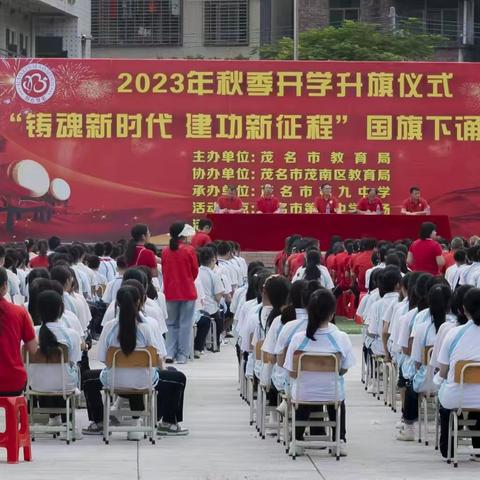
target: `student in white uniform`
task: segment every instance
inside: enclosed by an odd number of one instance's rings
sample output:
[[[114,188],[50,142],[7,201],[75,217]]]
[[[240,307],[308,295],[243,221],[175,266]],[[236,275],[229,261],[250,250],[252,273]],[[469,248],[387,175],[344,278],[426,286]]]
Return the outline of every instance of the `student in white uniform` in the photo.
[[[436,378],[441,385],[439,392],[441,427],[440,450],[443,457],[447,457],[448,449],[448,425],[450,410],[462,407],[480,409],[480,384],[465,384],[463,388],[463,399],[460,384],[455,382],[455,367],[457,362],[463,360],[474,362],[480,362],[480,289],[474,287],[466,293],[464,299],[464,307],[468,322],[464,325],[452,329],[445,337],[438,358],[441,370]],[[476,424],[469,428],[473,430],[480,430],[480,413],[474,412],[469,415],[470,420],[476,420]],[[473,448],[480,448],[480,437],[472,438]],[[472,460],[479,461],[480,455],[472,455]]]
[[[305,332],[301,332],[294,335],[288,348],[284,366],[292,376],[292,399],[301,402],[332,401],[337,398],[341,400],[341,427],[340,436],[343,447],[346,441],[345,406],[344,375],[355,363],[352,344],[347,334],[339,330],[331,322],[334,317],[336,309],[336,300],[332,292],[325,289],[321,289],[313,293],[307,307],[308,315],[308,324]],[[336,385],[334,373],[322,372],[303,372],[300,379],[295,377],[297,372],[294,371],[294,355],[296,351],[319,353],[338,353],[340,357],[339,371],[340,377]],[[312,412],[318,409],[311,405],[303,404],[298,407],[296,415],[299,420],[307,420]],[[295,434],[297,440],[302,440],[305,427],[297,427]],[[334,407],[328,406],[327,409],[330,420],[335,420],[336,413]],[[311,427],[311,433],[315,436],[315,429]],[[344,447],[341,455],[346,456]],[[295,454],[303,454],[302,449]]]
[[[181,427],[180,423],[183,419],[183,402],[186,379],[184,374],[173,369],[164,370],[163,365],[163,360],[167,354],[163,337],[155,333],[151,325],[142,318],[141,309],[146,296],[145,292],[141,286],[126,285],[121,287],[117,294],[116,301],[119,307],[118,316],[104,327],[98,343],[97,360],[105,362],[109,347],[120,347],[126,356],[136,349],[151,346],[155,348],[160,359],[161,368],[141,371],[137,369],[123,369],[117,372],[116,379],[116,386],[132,389],[141,389],[146,387],[151,379],[158,393],[157,418],[159,422],[157,429],[159,435],[188,435],[188,430]],[[85,435],[101,435],[103,431],[103,406],[101,392],[104,385],[109,385],[111,380],[111,369],[105,368],[101,370],[90,370],[84,382],[84,389],[90,423],[89,427],[82,430]],[[133,395],[129,397],[130,407],[133,412],[144,410],[143,395]],[[144,436],[135,432],[129,432],[128,439],[133,440],[138,440]]]
[[[476,286],[478,281],[480,277],[480,245],[476,245],[467,249],[467,256],[470,263],[462,272],[460,278],[460,285],[471,285]]]
[[[107,279],[99,270],[101,263],[101,261],[99,257],[95,255],[89,255],[87,259],[89,269],[92,271],[93,275],[91,280],[92,288],[92,300],[97,301],[101,299],[108,283]]]
[[[111,282],[115,277],[116,272],[115,263],[110,257],[105,257],[105,243],[99,242],[94,245],[94,254],[99,257],[100,260],[99,273],[104,276],[107,280],[107,282]]]
[[[127,263],[124,256],[119,256],[116,261],[116,273],[113,279],[108,283],[105,291],[102,298],[102,301],[109,305],[115,300],[118,291],[121,285],[123,276],[127,268]]]
[[[321,255],[319,251],[315,249],[311,249],[307,251],[305,261],[305,266],[298,268],[292,280],[294,282],[301,279],[309,281],[312,280],[318,280],[323,287],[328,289],[333,290],[334,286],[331,276],[327,268],[321,264]]]
[[[58,364],[49,365],[39,364],[31,364],[28,372],[30,384],[33,390],[44,392],[61,392],[63,383],[62,376],[65,380],[65,387],[67,391],[79,387],[79,373],[78,364],[81,360],[81,340],[79,335],[76,331],[65,326],[61,320],[64,308],[62,296],[58,292],[51,290],[46,290],[39,294],[36,303],[36,308],[41,321],[41,326],[37,326],[36,330],[39,341],[39,351],[48,358],[56,354],[60,343],[68,347],[68,362],[62,367]],[[63,397],[39,397],[39,403],[41,407],[50,408],[64,408],[65,404]],[[63,420],[60,415],[50,414],[49,426],[59,426]]]
[[[446,269],[445,278],[448,282],[452,290],[455,290],[464,271],[469,267],[466,263],[466,251],[461,249],[454,252],[454,257],[455,263]]]

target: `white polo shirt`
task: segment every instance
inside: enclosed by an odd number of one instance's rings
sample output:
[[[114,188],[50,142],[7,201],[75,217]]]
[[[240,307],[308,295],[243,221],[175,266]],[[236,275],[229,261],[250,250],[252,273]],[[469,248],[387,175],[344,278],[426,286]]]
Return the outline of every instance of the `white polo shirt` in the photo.
[[[334,289],[334,284],[332,280],[331,276],[328,270],[325,266],[321,265],[317,265],[321,275],[320,276],[319,281],[322,286],[327,289]],[[293,275],[292,283],[296,281],[304,279],[306,270],[306,267],[301,267],[296,270],[294,277]]]
[[[123,275],[117,274],[115,278],[108,283],[103,296],[102,301],[109,304],[115,301],[118,290],[120,289],[123,281]]]
[[[315,341],[308,339],[303,332],[296,334],[293,338],[288,348],[284,368],[292,373],[294,366],[293,360],[295,351],[300,350],[300,351],[316,353],[341,353],[341,359],[339,369],[349,370],[355,363],[352,344],[347,334],[340,331],[335,325],[331,324],[328,327],[319,329],[315,332],[314,337]],[[301,372],[300,376],[295,379],[291,378],[292,399],[302,401],[331,401],[336,399],[335,393],[337,388],[337,397],[340,401],[345,399],[344,384],[343,377],[339,376],[337,387],[335,384],[335,374],[327,372]]]
[[[225,292],[221,278],[218,273],[206,266],[200,266],[197,278],[201,285],[204,295],[204,301],[203,310],[204,310],[211,315],[215,314],[219,310],[219,305],[214,296]]]

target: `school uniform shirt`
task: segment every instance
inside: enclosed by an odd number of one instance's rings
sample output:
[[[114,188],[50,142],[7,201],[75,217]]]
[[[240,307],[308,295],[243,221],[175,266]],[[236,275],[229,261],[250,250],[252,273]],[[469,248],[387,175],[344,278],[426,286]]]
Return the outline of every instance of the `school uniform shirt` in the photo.
[[[449,284],[452,290],[454,290],[456,286],[456,283],[454,283],[454,279],[457,277],[457,273],[459,269],[459,265],[455,264],[446,269],[445,274],[445,278]]]
[[[260,313],[259,317],[256,323],[252,338],[252,345],[255,347],[257,343],[264,340],[267,332],[267,328],[266,321],[272,310],[274,308],[270,306],[263,306]],[[260,379],[262,367],[263,364],[261,359],[255,359],[255,349],[250,353],[254,358],[254,373],[257,378]]]
[[[438,358],[440,351],[446,336],[452,329],[459,326],[456,316],[452,314],[449,314],[446,321],[441,325],[437,333],[431,358],[429,363],[435,368],[440,368],[440,364]]]
[[[365,284],[368,289],[370,282],[371,275],[374,270],[378,268],[380,269],[384,269],[386,267],[385,263],[381,263],[368,269],[365,273]]]
[[[369,300],[369,298],[371,294],[370,292],[367,292],[361,299],[357,308],[356,315],[363,319],[364,317],[365,312],[365,308]]]
[[[331,277],[330,273],[326,267],[322,265],[317,265],[321,275],[319,279],[320,283],[324,288],[328,289],[332,289],[335,287]],[[301,267],[297,269],[292,281],[293,282],[304,279],[306,270],[306,267]]]
[[[199,231],[194,234],[191,240],[191,246],[196,249],[199,248],[203,247],[208,244],[212,243],[212,240],[210,236],[203,232]]]
[[[28,301],[28,296],[27,279],[30,269],[22,269],[18,268],[17,271],[17,276],[19,280],[19,285],[20,293],[26,301],[27,299]]]
[[[115,371],[115,388],[143,389],[147,388],[151,380],[154,386],[158,381],[158,372],[155,367],[150,370],[147,368],[122,368]],[[118,339],[119,327],[118,317],[106,324],[103,329],[97,345],[97,359],[105,364],[108,350],[111,347],[121,347]],[[137,323],[136,349],[152,346],[156,349],[158,355],[164,358],[167,354],[164,343],[159,343],[159,337],[149,323],[144,320]],[[104,368],[100,375],[100,380],[104,386],[111,386],[112,373],[110,368]]]
[[[86,298],[91,298],[91,285],[87,276],[84,271],[79,268],[78,264],[76,265],[72,265],[73,270],[78,284],[79,290]]]
[[[460,384],[455,383],[455,366],[458,361],[462,360],[466,360],[474,362],[480,362],[480,328],[471,319],[467,324],[451,329],[446,336],[441,348],[438,359],[439,363],[445,365],[449,365],[449,369],[447,378],[440,387],[439,394],[439,399],[442,406],[447,409],[453,409],[462,406],[466,408],[480,408],[480,384],[464,384],[463,391],[463,402],[462,398]]]
[[[135,253],[131,261],[127,265],[128,267],[137,266],[145,266],[153,269],[157,268],[157,259],[153,251],[147,249],[142,245],[136,245]]]
[[[245,301],[248,288],[247,284],[244,285],[236,289],[232,297],[232,300],[230,306],[230,310],[234,315],[238,312],[237,311]]]
[[[168,319],[168,313],[166,303],[166,299],[164,293],[161,291],[157,291],[157,296],[156,301],[160,309],[162,316],[165,320]]]
[[[324,214],[328,213],[332,214],[336,214],[336,210],[339,205],[338,201],[335,197],[331,196],[327,198],[322,195],[315,197],[314,204],[316,209],[318,213]]]
[[[231,284],[232,290],[227,293],[231,293],[235,288],[241,284],[241,275],[239,271],[238,266],[235,266],[230,260],[218,259],[218,268],[219,274],[227,278],[227,284]]]
[[[162,255],[162,268],[164,284],[164,293],[167,301],[192,301],[196,299],[196,291],[194,282],[198,274],[198,262],[196,253],[194,248],[189,245],[180,242],[178,249],[172,251],[168,247],[163,250]]]
[[[217,201],[218,206],[222,210],[226,209],[229,210],[242,210],[243,206],[243,204],[240,198],[238,197],[221,196]]]
[[[414,362],[422,364],[424,351],[426,347],[434,346],[437,334],[432,318],[422,323],[416,328],[412,347],[411,358]],[[431,365],[421,365],[414,377],[414,390],[419,393],[436,392],[438,390],[438,386],[433,382],[434,370]]]
[[[216,264],[213,270],[213,271],[219,275],[221,279],[223,285],[224,291],[227,294],[231,294],[233,290],[232,282],[230,273],[225,268],[221,268],[217,265]]]
[[[274,354],[279,355],[283,353],[288,347],[294,335],[300,332],[305,332],[308,322],[308,314],[306,310],[302,308],[300,309],[295,309],[296,319],[289,322],[285,325],[279,333],[277,339],[274,349]]]
[[[430,239],[418,239],[413,242],[410,247],[409,250],[413,257],[413,262],[410,266],[411,270],[414,271],[426,272],[437,276],[439,272],[439,267],[436,261],[436,257],[442,256],[442,249],[439,243],[434,240],[429,238]]]
[[[388,331],[390,335],[389,338],[388,343],[391,353],[397,354],[401,352],[401,347],[397,344],[400,325],[400,318],[408,312],[409,307],[408,298],[406,298],[394,306],[392,313],[391,318],[389,325]]]
[[[380,212],[384,212],[383,205],[383,204],[379,197],[375,197],[371,203],[367,197],[361,199],[357,205],[357,210],[362,211],[378,212],[377,211],[377,207]]]
[[[352,344],[347,334],[339,330],[335,326],[330,324],[327,328],[318,328],[314,335],[315,341],[309,340],[303,332],[294,335],[287,351],[284,368],[291,372],[294,372],[294,354],[297,350],[305,352],[318,353],[341,353],[341,359],[339,369],[349,370],[355,363]],[[336,399],[345,400],[344,383],[343,376],[339,376],[337,385],[335,385],[335,374],[328,372],[301,372],[299,377],[295,379],[291,378],[291,391],[292,399],[298,401],[332,401]]]
[[[398,303],[398,292],[391,292],[386,294],[380,299],[373,304],[370,310],[370,320],[368,326],[368,333],[376,337],[371,344],[371,348],[374,355],[384,355],[385,353],[382,338],[383,328],[383,324],[386,318],[386,313],[389,307],[397,303]]]
[[[278,199],[274,196],[270,197],[265,197],[263,196],[258,199],[256,203],[257,207],[257,211],[266,214],[272,214],[276,212],[279,208],[280,204]]]
[[[100,259],[99,273],[103,275],[107,280],[107,282],[109,282],[113,281],[116,275],[117,271],[116,265],[114,261],[111,257],[107,257],[103,256]]]
[[[92,318],[91,312],[88,304],[84,296],[76,292],[71,293],[71,297],[77,307],[77,315],[85,331],[88,327]]]
[[[122,284],[123,279],[123,275],[117,274],[113,280],[108,283],[103,296],[101,300],[107,304],[112,303],[116,298],[117,293],[120,288]]]
[[[428,202],[424,199],[420,197],[417,201],[415,201],[410,197],[403,202],[402,206],[407,212],[412,213],[422,212],[429,208]]]
[[[15,296],[20,295],[20,281],[18,277],[15,273],[8,269],[6,269],[8,280],[8,292],[13,301],[17,297]]]
[[[70,391],[79,387],[79,372],[77,363],[81,361],[81,339],[79,334],[74,330],[65,326],[62,321],[46,323],[46,327],[53,333],[60,344],[67,346],[68,352],[68,362],[62,366],[61,364],[30,364],[28,373],[29,377],[29,383],[32,389],[41,392],[62,392],[62,375],[65,379],[65,387],[66,391]],[[40,327],[36,325],[35,329],[38,337]]]
[[[380,295],[379,290],[377,287],[364,297],[365,298],[365,302],[363,306],[362,312],[363,324],[368,327],[370,321],[369,317],[369,313],[371,308],[374,303],[380,299]]]
[[[274,356],[274,351],[276,342],[281,331],[285,325],[281,323],[281,314],[280,316],[275,317],[271,325],[266,334],[262,347],[262,351],[270,354]],[[274,365],[270,363],[264,363],[261,367],[260,377],[260,381],[262,385],[269,385],[271,380]]]
[[[26,383],[27,376],[22,359],[20,346],[21,342],[26,343],[32,341],[35,337],[35,333],[32,321],[27,311],[22,307],[15,305],[0,297],[0,311],[1,321],[0,344],[0,391],[5,392],[13,392],[22,390]]]
[[[474,262],[470,265],[469,265],[462,271],[460,279],[460,285],[471,285],[476,286],[480,276],[480,262]]]
[[[249,312],[245,319],[242,330],[240,335],[241,339],[240,347],[243,352],[252,352],[252,345],[253,334],[258,323],[260,319],[263,306],[261,303],[257,303],[256,307],[252,308]]]
[[[247,282],[248,272],[248,265],[245,259],[241,256],[233,256],[232,261],[236,263],[238,265],[240,272],[241,284],[238,285],[242,286]]]
[[[81,339],[85,338],[86,334],[78,318],[75,314],[68,310],[64,310],[62,317],[58,321],[59,324],[76,331]]]
[[[214,296],[223,293],[224,293],[224,287],[220,276],[210,268],[206,266],[200,266],[197,279],[198,279],[202,287],[204,294],[204,303],[203,308],[208,314],[213,315],[218,311],[219,305]]]

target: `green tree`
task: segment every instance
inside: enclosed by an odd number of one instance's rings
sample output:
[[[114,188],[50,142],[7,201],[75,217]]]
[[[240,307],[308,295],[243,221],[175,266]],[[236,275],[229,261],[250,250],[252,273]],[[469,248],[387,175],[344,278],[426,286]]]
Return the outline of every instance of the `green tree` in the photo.
[[[360,22],[346,21],[339,27],[332,26],[321,29],[312,29],[299,33],[299,60],[336,60],[359,61],[412,61],[427,60],[432,57],[436,47],[446,42],[443,36],[427,34],[418,19],[407,19],[397,29],[387,28],[381,28],[376,25]],[[274,44],[264,46],[257,50],[261,59],[293,60],[293,42],[291,38],[284,37]]]

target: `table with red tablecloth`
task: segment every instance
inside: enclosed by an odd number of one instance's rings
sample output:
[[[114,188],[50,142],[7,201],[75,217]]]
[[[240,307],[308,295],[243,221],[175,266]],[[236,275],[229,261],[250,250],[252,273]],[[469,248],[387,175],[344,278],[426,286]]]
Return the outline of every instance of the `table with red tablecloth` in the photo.
[[[421,216],[391,215],[315,214],[211,214],[207,216],[213,221],[212,239],[236,240],[244,251],[277,251],[284,248],[285,237],[294,234],[320,239],[321,250],[326,250],[329,246],[332,235],[339,235],[344,239],[349,238],[356,239],[364,237],[372,237],[378,240],[385,240],[394,241],[407,238],[414,239],[418,238],[420,226],[424,222],[429,221],[436,224],[438,235],[449,240],[451,236],[449,217],[443,215]]]

